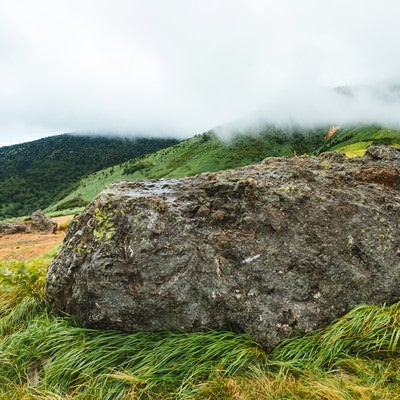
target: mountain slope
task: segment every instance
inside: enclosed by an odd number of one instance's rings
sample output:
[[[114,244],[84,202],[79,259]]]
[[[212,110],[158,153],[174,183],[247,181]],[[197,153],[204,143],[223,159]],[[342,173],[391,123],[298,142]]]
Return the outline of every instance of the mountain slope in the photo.
[[[337,151],[342,152],[349,156],[362,156],[365,152],[366,148],[373,143],[377,143],[396,146],[400,146],[400,131],[398,130],[386,128],[376,125],[370,126],[359,126],[341,129],[343,128],[336,127],[335,131],[319,150],[319,152],[328,151]]]
[[[134,157],[153,152],[177,142],[173,139],[145,139],[109,138],[102,136],[81,136],[64,134],[50,137],[26,143],[0,148],[0,219],[10,217],[26,215],[39,208],[44,208],[61,197],[72,190],[71,185],[82,177],[93,172],[122,162]]]
[[[367,146],[372,143],[382,143],[400,146],[400,131],[376,126],[359,126],[333,129],[328,127],[312,130],[284,130],[271,127],[265,128],[256,133],[248,134],[239,133],[232,139],[226,142],[221,140],[211,131],[194,137],[149,155],[131,160],[120,165],[97,172],[82,179],[76,189],[63,199],[49,207],[47,211],[56,211],[68,208],[73,208],[90,201],[108,184],[120,179],[135,179],[140,180],[166,178],[174,178],[188,176],[207,171],[211,172],[226,169],[234,168],[257,162],[267,157],[300,155],[304,153],[318,154],[325,151],[341,151],[351,156],[363,154]],[[357,154],[353,154],[357,146]],[[328,137],[330,132],[332,136]]]
[[[323,144],[327,129],[322,129],[305,132],[301,130],[283,130],[272,127],[268,127],[256,133],[248,134],[239,133],[232,139],[228,141],[222,141],[211,131],[191,138],[149,155],[131,160],[122,164],[103,170],[81,179],[79,186],[65,198],[48,208],[49,212],[77,206],[94,198],[107,184],[120,179],[136,179],[140,180],[149,179],[172,178],[188,176],[207,171],[211,172],[238,167],[257,162],[268,156],[291,156],[295,153],[300,154],[311,152]]]

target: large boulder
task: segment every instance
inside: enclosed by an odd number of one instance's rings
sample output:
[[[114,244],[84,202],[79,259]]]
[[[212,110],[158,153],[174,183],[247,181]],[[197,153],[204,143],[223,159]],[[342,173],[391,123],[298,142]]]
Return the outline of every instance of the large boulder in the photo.
[[[206,173],[189,178],[139,182],[123,181],[109,185],[71,224],[62,249],[49,268],[47,280],[47,297],[56,311],[72,314],[83,326],[130,331],[171,329],[177,331],[191,331],[209,328],[247,332],[264,347],[269,350],[284,338],[305,333],[324,326],[360,303],[392,303],[400,300],[400,150],[377,146],[369,148],[366,157],[349,159],[338,153],[326,153],[319,157],[269,158],[259,164],[217,173]]]

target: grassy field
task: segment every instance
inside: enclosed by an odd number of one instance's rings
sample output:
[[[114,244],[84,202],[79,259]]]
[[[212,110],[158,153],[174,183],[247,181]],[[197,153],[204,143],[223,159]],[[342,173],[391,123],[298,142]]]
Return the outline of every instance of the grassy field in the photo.
[[[267,354],[245,334],[212,331],[193,333],[156,332],[126,333],[79,328],[69,316],[57,317],[51,313],[44,297],[45,271],[56,251],[52,253],[25,261],[0,261],[0,399],[170,399],[400,399],[400,303],[389,306],[360,306],[326,328],[302,338],[294,338],[282,342],[272,354]]]
[[[339,129],[336,134],[325,143],[318,151],[338,151],[346,154],[347,156],[352,157],[363,156],[367,147],[374,143],[379,143],[393,146],[400,147],[400,131],[395,129],[390,129],[379,126],[373,126],[359,126],[343,129]]]

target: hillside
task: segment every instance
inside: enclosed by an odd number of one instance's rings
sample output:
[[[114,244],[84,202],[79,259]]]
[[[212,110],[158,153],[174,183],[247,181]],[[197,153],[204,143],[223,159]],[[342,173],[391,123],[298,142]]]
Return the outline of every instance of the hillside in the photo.
[[[58,211],[63,209],[76,207],[90,201],[109,183],[122,179],[136,179],[141,180],[148,179],[171,178],[188,176],[207,171],[211,172],[238,167],[257,162],[267,157],[301,155],[305,153],[316,154],[326,151],[341,151],[350,156],[363,155],[367,146],[373,143],[380,143],[400,146],[400,131],[376,126],[360,126],[335,129],[327,127],[308,131],[299,129],[285,130],[269,127],[252,134],[238,132],[236,136],[229,141],[222,141],[211,131],[178,143],[171,147],[160,150],[156,153],[139,158],[133,159],[120,165],[97,172],[81,179],[79,186],[64,198],[48,208],[48,211]],[[329,131],[333,136],[329,137]]]
[[[153,152],[177,142],[175,139],[109,138],[102,136],[81,136],[64,134],[16,145],[0,147],[0,220],[5,218],[26,215],[37,209],[46,207],[74,189],[71,185],[84,176],[107,167],[123,162],[129,159]]]
[[[323,145],[327,129],[322,129],[306,132],[299,130],[284,130],[273,127],[268,127],[255,133],[248,133],[238,132],[236,136],[228,141],[223,141],[212,131],[198,135],[152,154],[130,160],[122,164],[96,172],[82,179],[78,187],[63,199],[49,207],[47,211],[55,211],[67,208],[73,208],[92,199],[109,183],[122,179],[148,179],[171,178],[188,176],[207,171],[211,172],[239,167],[260,161],[268,156],[291,156],[295,153],[300,154],[313,151]]]
[[[376,125],[370,126],[363,126],[349,127],[344,129],[332,130],[333,135],[326,141],[322,147],[318,149],[318,152],[331,151],[338,151],[344,153],[349,157],[360,156],[364,155],[366,149],[369,145],[377,143],[395,146],[400,146],[400,131],[398,130],[386,128]]]

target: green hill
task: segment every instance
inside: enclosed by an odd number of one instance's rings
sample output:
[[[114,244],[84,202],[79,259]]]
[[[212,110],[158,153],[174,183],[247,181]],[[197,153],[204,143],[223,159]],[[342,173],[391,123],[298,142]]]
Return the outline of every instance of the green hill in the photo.
[[[156,151],[177,142],[175,139],[109,138],[102,136],[82,136],[63,134],[16,145],[0,147],[0,220],[5,218],[26,215],[37,209],[46,207],[58,199],[63,197],[73,189],[72,185],[85,175],[139,156]]]
[[[362,155],[369,144],[376,143],[382,143],[400,146],[400,131],[376,126],[358,126],[337,129],[332,137],[328,138],[329,127],[311,130],[297,129],[285,130],[272,127],[265,128],[255,133],[248,133],[238,132],[230,141],[222,141],[211,131],[186,140],[152,154],[130,160],[122,164],[96,172],[82,179],[77,187],[63,199],[50,206],[47,211],[52,212],[77,207],[92,200],[106,185],[119,179],[136,180],[184,177],[207,171],[211,172],[234,168],[253,163],[258,162],[267,157],[300,155],[306,153],[318,154],[325,151],[341,151],[350,156]]]
[[[291,156],[295,153],[300,154],[310,152],[323,145],[327,129],[320,129],[312,131],[292,130],[283,130],[272,127],[268,127],[256,133],[246,134],[238,132],[236,136],[228,141],[222,141],[211,131],[186,140],[152,154],[130,160],[120,165],[102,170],[81,179],[79,186],[67,196],[46,210],[52,212],[75,207],[94,198],[107,184],[120,179],[136,179],[140,180],[151,179],[184,177],[207,171],[211,172],[238,167],[257,162],[269,156]]]
[[[342,152],[351,157],[358,156],[362,156],[368,146],[374,143],[378,143],[400,147],[400,131],[398,130],[386,128],[376,125],[370,126],[357,126],[343,129],[339,128],[333,136],[318,150],[319,152],[326,151],[337,151]]]

